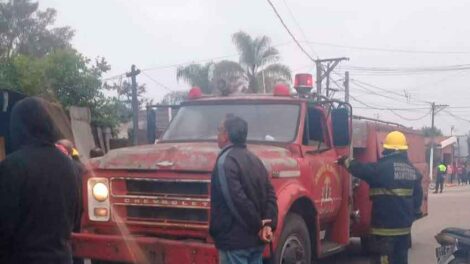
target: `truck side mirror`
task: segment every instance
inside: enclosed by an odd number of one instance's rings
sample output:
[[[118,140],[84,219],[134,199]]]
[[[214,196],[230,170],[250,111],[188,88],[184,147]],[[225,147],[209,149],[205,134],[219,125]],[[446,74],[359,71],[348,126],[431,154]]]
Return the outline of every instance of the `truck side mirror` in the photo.
[[[334,146],[339,147],[344,147],[349,145],[351,140],[351,127],[350,116],[349,112],[347,108],[338,108],[332,110],[331,116],[332,124],[333,138],[333,142]]]

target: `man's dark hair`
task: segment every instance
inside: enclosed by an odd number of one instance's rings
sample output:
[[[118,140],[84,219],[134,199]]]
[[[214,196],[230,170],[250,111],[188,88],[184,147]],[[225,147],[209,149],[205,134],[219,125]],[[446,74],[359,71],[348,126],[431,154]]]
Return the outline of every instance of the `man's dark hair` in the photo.
[[[224,122],[224,127],[228,134],[230,142],[236,145],[239,144],[245,144],[246,142],[248,130],[248,125],[246,121],[239,117],[231,114],[228,114]]]

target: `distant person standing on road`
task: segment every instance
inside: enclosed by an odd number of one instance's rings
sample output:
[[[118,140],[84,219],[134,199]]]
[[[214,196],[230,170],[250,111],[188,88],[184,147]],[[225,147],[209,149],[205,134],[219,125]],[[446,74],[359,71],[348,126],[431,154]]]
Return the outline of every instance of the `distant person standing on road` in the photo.
[[[470,183],[470,168],[467,168],[465,175],[464,183],[466,184],[466,185]]]
[[[59,138],[59,133],[47,109],[46,102],[38,97],[31,97],[19,101],[13,108],[10,122],[11,138],[15,151],[6,157],[0,164],[0,264],[72,264],[72,254],[70,242],[71,233],[79,213],[77,171],[71,160],[58,149],[54,144]]]
[[[228,116],[220,125],[218,129],[218,144],[221,149],[212,175],[211,198],[210,233],[214,239],[216,247],[219,251],[219,264],[262,264],[262,255],[266,243],[270,243],[273,237],[273,232],[276,227],[278,210],[276,196],[272,185],[268,177],[268,173],[260,159],[247,149],[246,144],[248,129],[247,122],[237,116]]]
[[[465,176],[464,170],[464,166],[460,165],[459,165],[457,169],[457,171],[458,185],[459,185],[463,184],[463,180]]]
[[[440,162],[440,163],[437,167],[437,171],[436,184],[434,193],[438,193],[438,191],[439,189],[441,194],[443,191],[446,173],[447,171],[447,167],[444,162]]]
[[[372,263],[377,264],[408,264],[408,250],[411,245],[411,227],[414,220],[422,216],[421,208],[423,193],[421,182],[422,176],[409,160],[407,154],[408,146],[404,134],[398,131],[393,131],[387,135],[383,147],[384,147],[383,156],[375,163],[364,164],[346,157],[341,157],[337,162],[347,168],[352,175],[361,179],[368,183],[370,188],[369,195],[372,201],[372,206],[371,229],[370,228],[371,239]]]

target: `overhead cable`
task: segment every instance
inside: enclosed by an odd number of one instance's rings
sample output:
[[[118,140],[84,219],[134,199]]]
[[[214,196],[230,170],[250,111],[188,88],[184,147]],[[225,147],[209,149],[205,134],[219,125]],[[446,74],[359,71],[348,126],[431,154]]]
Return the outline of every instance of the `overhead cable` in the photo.
[[[428,50],[416,50],[406,49],[384,48],[368,47],[358,46],[354,46],[335,44],[334,43],[318,42],[306,41],[307,43],[324,46],[329,46],[341,48],[352,49],[371,51],[389,52],[396,53],[403,53],[426,54],[444,55],[449,54],[470,54],[470,51],[450,51]]]
[[[274,5],[271,0],[267,0],[267,1],[272,8],[282,25],[288,33],[292,39],[303,53],[304,53],[314,64],[316,60],[306,51],[288,27]]]
[[[292,19],[301,33],[303,37],[307,44],[309,41],[306,35],[296,18],[296,16],[295,16],[287,3],[287,1],[286,0],[282,0]],[[307,45],[311,51],[317,58],[319,57],[317,52],[313,49],[311,45]]]
[[[170,92],[175,91],[173,90],[167,86],[163,84],[156,80],[145,72],[143,71],[140,72],[147,77],[149,79],[159,86]]]

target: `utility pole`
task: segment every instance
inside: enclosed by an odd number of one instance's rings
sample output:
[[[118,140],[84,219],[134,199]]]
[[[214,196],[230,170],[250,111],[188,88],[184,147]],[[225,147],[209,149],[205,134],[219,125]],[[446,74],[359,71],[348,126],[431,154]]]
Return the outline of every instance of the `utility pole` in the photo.
[[[434,132],[435,128],[434,123],[435,115],[440,111],[447,107],[449,105],[436,105],[434,101],[431,104],[431,145],[429,161],[429,176],[432,182],[433,180],[433,170],[434,150],[434,144],[435,146],[434,139]]]
[[[127,77],[131,77],[132,93],[132,100],[131,105],[132,103],[133,121],[133,145],[137,145],[138,143],[137,139],[138,139],[137,135],[138,131],[138,114],[139,110],[137,94],[137,87],[136,76],[142,72],[138,68],[137,70],[135,65],[131,65],[131,70],[129,73],[125,73]]]
[[[340,62],[345,60],[347,61],[350,59],[346,57],[339,57],[341,58],[337,58],[323,59],[315,60],[316,68],[316,78],[317,94],[321,95],[322,86],[322,82],[325,78],[329,77],[330,74],[334,69]],[[327,63],[326,67],[324,69],[324,63]]]
[[[349,103],[349,71],[346,71],[345,74],[344,86],[345,88],[345,102],[348,103]]]

